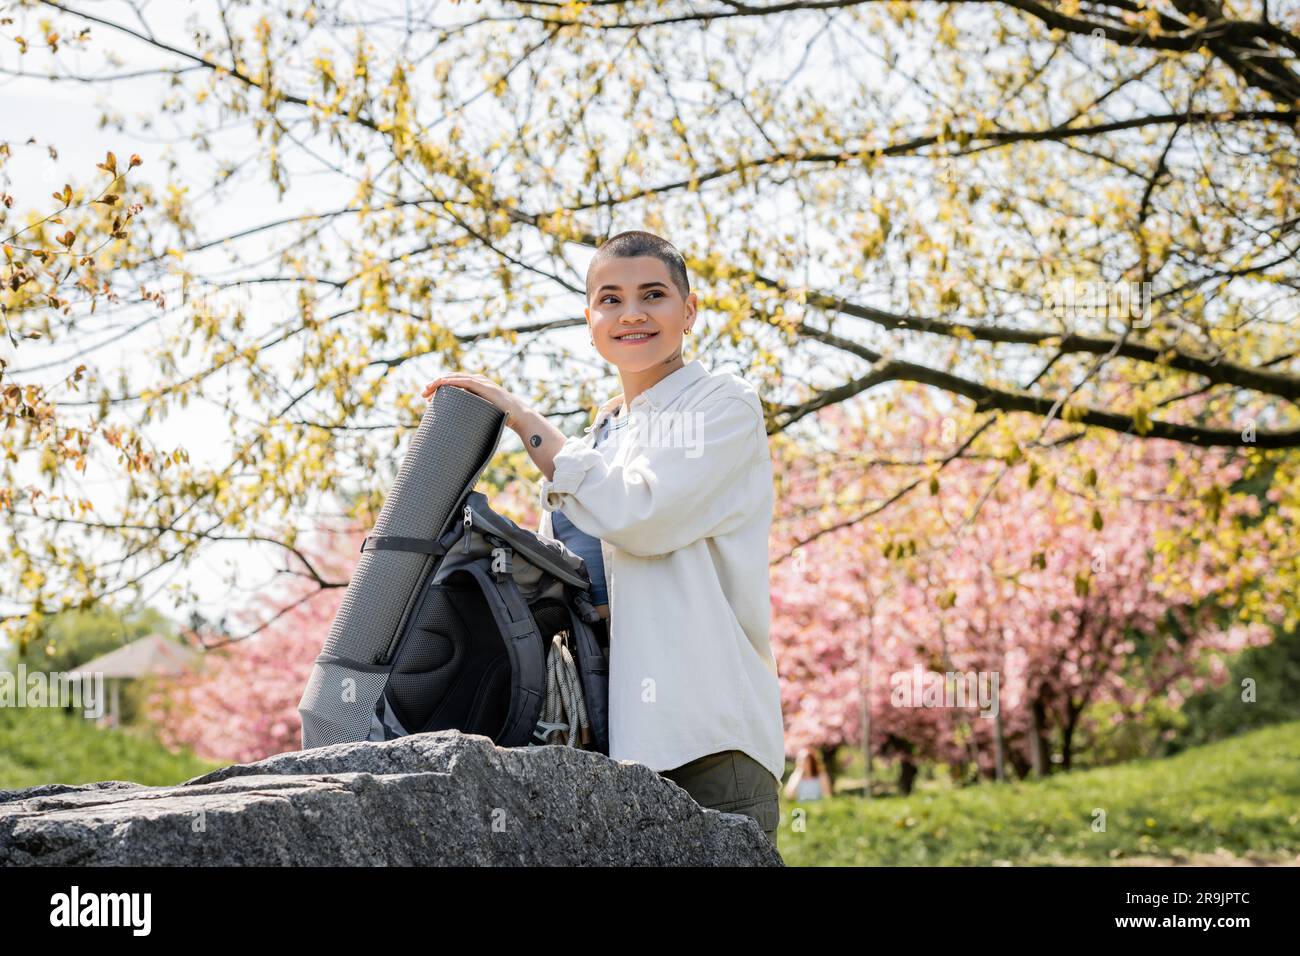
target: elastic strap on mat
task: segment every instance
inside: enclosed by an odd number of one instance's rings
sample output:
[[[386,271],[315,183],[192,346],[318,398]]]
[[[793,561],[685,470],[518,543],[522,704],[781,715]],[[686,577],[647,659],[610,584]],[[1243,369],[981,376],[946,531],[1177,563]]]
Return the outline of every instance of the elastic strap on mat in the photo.
[[[360,548],[361,552],[379,550],[393,550],[422,553],[437,556],[443,556],[447,551],[447,546],[438,540],[417,538],[389,535],[367,535]]]

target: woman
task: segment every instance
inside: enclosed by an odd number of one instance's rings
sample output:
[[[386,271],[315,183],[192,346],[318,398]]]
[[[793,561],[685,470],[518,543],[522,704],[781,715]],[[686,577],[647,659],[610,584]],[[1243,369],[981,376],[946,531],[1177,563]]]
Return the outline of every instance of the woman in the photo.
[[[684,788],[701,806],[754,817],[775,846],[779,814],[778,792],[784,765],[784,734],[777,672],[769,641],[770,605],[768,547],[773,500],[772,468],[762,410],[755,388],[734,374],[709,372],[698,359],[683,362],[683,343],[696,320],[697,306],[681,255],[670,243],[647,232],[626,232],[603,243],[588,270],[586,318],[595,350],[618,369],[623,391],[604,404],[583,436],[568,437],[523,401],[484,376],[452,373],[428,383],[425,397],[445,383],[465,388],[500,407],[541,473],[542,533],[558,538],[587,559],[595,592],[610,629],[610,757],[641,762]]]
[[[797,802],[805,802],[830,797],[833,791],[829,778],[820,754],[817,750],[805,747],[800,749],[796,759],[796,766],[786,785],[785,794],[788,799]]]

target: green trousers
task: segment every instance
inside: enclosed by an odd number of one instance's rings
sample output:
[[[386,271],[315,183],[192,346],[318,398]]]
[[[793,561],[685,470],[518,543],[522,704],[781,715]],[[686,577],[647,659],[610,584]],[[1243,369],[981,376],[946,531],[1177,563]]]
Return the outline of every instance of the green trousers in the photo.
[[[670,780],[689,793],[696,802],[703,807],[724,812],[744,814],[755,819],[774,846],[780,817],[778,794],[779,783],[770,771],[743,751],[729,750],[702,757],[676,768],[660,771],[660,775]]]

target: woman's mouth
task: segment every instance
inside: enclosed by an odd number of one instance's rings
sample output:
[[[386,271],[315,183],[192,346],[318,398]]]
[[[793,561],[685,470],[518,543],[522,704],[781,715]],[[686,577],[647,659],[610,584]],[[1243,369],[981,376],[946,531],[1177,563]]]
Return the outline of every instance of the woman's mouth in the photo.
[[[658,332],[640,332],[638,333],[629,333],[616,337],[619,342],[630,344],[640,344],[648,341],[659,334]]]

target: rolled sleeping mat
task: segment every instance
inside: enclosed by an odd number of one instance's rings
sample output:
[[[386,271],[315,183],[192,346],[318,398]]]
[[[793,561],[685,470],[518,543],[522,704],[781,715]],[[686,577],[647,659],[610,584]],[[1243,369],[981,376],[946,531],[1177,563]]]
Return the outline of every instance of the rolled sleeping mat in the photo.
[[[362,552],[299,703],[303,749],[367,739],[371,715],[389,673],[394,646],[417,602],[419,585],[440,559],[435,555],[387,548]],[[495,451],[505,424],[505,414],[485,399],[457,386],[440,386],[431,397],[374,526],[372,534],[436,540],[460,519],[460,503],[471,492]]]

